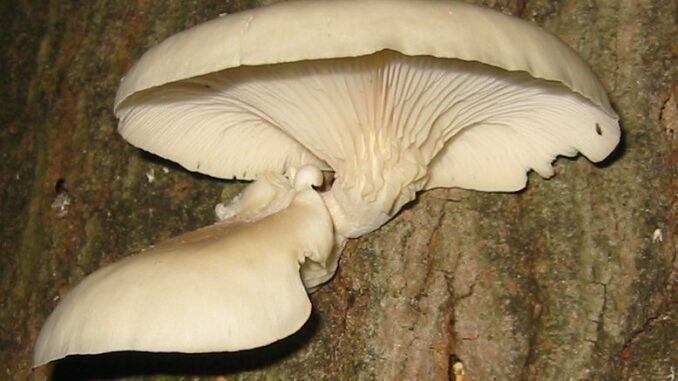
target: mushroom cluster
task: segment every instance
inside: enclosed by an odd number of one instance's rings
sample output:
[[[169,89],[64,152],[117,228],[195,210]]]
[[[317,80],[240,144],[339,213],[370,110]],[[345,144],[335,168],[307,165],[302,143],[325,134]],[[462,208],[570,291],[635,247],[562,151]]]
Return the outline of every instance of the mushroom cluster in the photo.
[[[287,2],[222,17],[172,36],[146,53],[123,79],[114,104],[121,135],[133,145],[181,164],[186,169],[221,178],[255,180],[219,214],[224,221],[173,239],[93,273],[66,296],[46,322],[36,344],[34,366],[73,354],[90,354],[124,350],[188,352],[233,351],[263,346],[293,333],[303,325],[311,311],[307,293],[332,278],[345,242],[380,228],[421,191],[441,187],[508,192],[523,189],[531,170],[546,178],[552,176],[555,157],[582,154],[592,161],[604,160],[620,141],[618,119],[600,82],[581,58],[560,40],[529,23],[491,10],[455,1],[359,0],[307,1]],[[332,174],[331,182],[323,186],[323,172]],[[266,241],[249,238],[265,230]]]

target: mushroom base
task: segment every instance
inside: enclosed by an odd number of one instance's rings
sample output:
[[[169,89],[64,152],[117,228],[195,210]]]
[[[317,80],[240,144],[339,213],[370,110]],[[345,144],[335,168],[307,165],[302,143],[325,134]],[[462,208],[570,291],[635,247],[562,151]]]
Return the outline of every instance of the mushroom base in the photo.
[[[374,205],[335,185],[330,191],[321,194],[333,220],[336,234],[342,237],[351,238],[356,238],[373,231],[385,224],[393,216],[374,206]]]

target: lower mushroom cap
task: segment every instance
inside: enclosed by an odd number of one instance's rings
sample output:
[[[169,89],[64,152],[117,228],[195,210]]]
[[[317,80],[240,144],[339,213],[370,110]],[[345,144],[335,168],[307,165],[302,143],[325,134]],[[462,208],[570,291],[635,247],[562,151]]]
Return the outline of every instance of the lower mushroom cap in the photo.
[[[298,193],[287,208],[252,223],[221,223],[177,237],[148,251],[128,258],[98,271],[88,277],[61,302],[43,327],[35,348],[34,367],[73,354],[90,354],[128,350],[164,352],[189,352],[236,351],[265,345],[290,335],[302,326],[310,314],[311,306],[298,271],[306,256],[328,256],[333,246],[331,219],[319,195],[310,188]]]

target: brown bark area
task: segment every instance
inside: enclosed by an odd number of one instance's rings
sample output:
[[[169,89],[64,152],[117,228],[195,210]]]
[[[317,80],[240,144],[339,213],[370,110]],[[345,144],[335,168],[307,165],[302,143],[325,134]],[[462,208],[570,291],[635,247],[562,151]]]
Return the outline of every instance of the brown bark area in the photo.
[[[52,378],[65,380],[107,378],[123,379],[352,380],[454,380],[453,362],[463,362],[467,380],[665,380],[678,370],[676,271],[677,110],[676,105],[677,4],[674,0],[600,1],[495,0],[475,1],[538,23],[577,49],[601,77],[623,122],[624,146],[604,165],[594,166],[584,160],[559,160],[556,177],[547,181],[533,176],[526,191],[514,194],[487,194],[456,190],[437,190],[423,194],[381,230],[348,244],[335,279],[312,296],[315,309],[311,320],[298,334],[266,348],[235,354],[182,355],[120,354],[71,358],[32,374],[30,367],[32,347],[41,324],[60,298],[89,272],[161,239],[212,222],[212,206],[242,187],[190,173],[135,149],[117,137],[111,108],[118,80],[146,49],[173,33],[222,13],[258,5],[256,1],[49,1],[18,1],[0,3],[0,196],[0,379]]]

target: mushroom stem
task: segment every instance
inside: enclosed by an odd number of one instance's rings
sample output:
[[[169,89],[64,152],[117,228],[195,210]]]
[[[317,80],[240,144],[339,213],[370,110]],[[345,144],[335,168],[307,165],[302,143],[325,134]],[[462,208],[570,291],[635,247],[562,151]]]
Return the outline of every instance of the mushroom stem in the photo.
[[[371,201],[362,196],[358,188],[354,187],[348,191],[344,190],[340,182],[335,181],[330,191],[320,193],[334,225],[334,247],[330,254],[320,260],[309,258],[301,267],[302,280],[308,292],[313,292],[321,285],[330,280],[336,271],[341,253],[347,240],[351,238],[356,238],[376,230],[389,221],[405,204],[413,199],[420,182],[413,182],[402,188],[399,194],[394,194],[392,188],[385,188],[386,192],[379,192],[377,197]]]
[[[389,221],[402,207],[402,206],[415,198],[415,192],[403,192],[393,201],[391,196],[388,200],[383,200],[379,198],[371,202],[360,195],[356,188],[352,188],[344,191],[339,182],[335,182],[332,188],[328,191],[321,194],[326,206],[329,211],[333,221],[336,236],[348,238],[356,238],[376,230]]]
[[[355,197],[349,193],[344,191],[339,186],[335,186],[329,191],[321,194],[332,218],[336,234],[341,237],[350,238],[356,238],[368,233],[377,229],[389,220],[392,217],[378,209],[373,207],[367,202]]]

